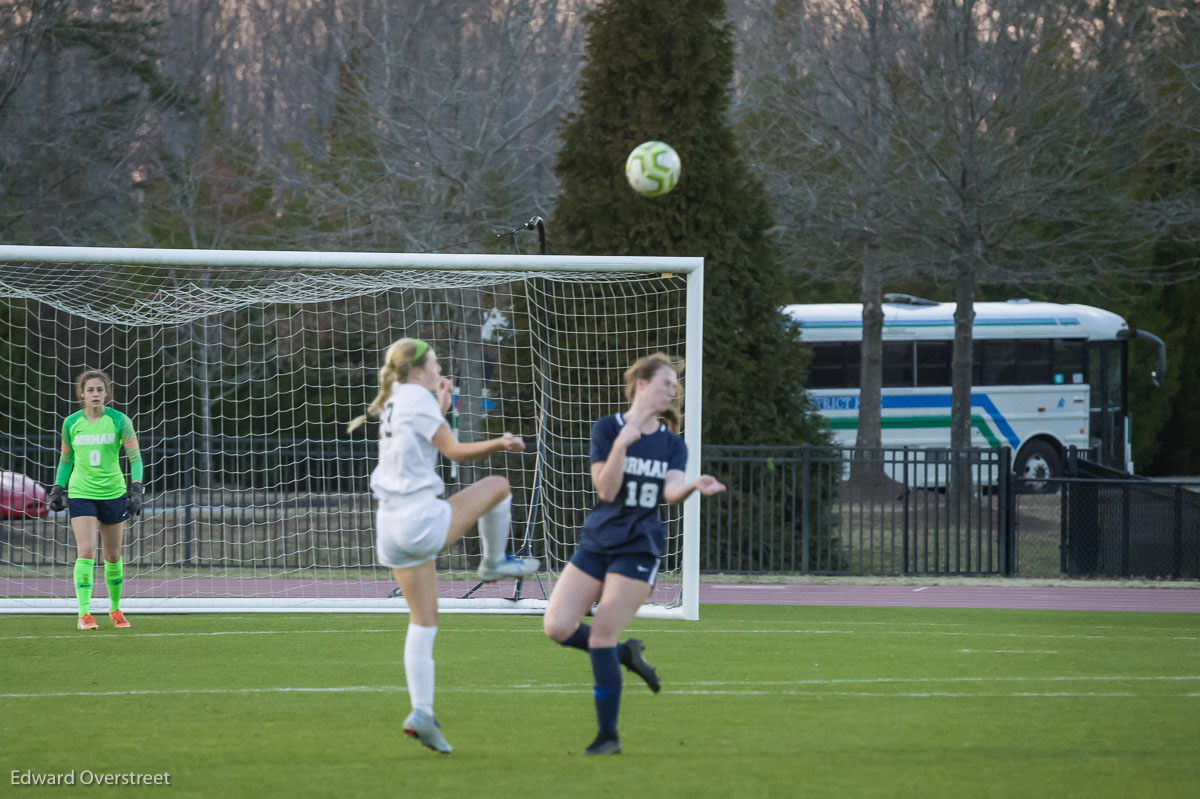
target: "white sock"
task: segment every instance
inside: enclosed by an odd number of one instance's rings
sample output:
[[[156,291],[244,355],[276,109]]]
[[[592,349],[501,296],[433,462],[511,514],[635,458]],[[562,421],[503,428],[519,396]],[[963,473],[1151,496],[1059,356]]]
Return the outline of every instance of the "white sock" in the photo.
[[[433,707],[435,676],[433,653],[434,640],[438,630],[437,626],[427,627],[414,624],[410,622],[405,639],[404,648],[405,677],[413,709],[433,715]]]
[[[480,518],[478,524],[481,540],[482,556],[485,562],[494,563],[501,561],[506,551],[511,527],[511,493],[499,503]]]

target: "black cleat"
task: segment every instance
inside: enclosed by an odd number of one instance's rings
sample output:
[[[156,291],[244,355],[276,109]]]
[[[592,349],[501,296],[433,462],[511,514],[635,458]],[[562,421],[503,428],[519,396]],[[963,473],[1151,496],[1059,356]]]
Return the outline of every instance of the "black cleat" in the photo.
[[[644,646],[640,639],[632,638],[626,641],[624,646],[621,650],[622,654],[621,663],[627,668],[635,673],[644,680],[652,692],[656,693],[660,691],[661,686],[655,669],[645,661],[643,656]]]
[[[596,738],[582,753],[584,755],[613,755],[621,753],[621,748],[618,736],[614,733],[599,733]]]

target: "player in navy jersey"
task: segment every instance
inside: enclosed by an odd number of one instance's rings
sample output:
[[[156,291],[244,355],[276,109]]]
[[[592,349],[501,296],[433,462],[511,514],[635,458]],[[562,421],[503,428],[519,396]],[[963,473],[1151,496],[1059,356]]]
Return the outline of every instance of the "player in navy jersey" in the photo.
[[[621,665],[637,673],[655,693],[661,688],[656,672],[643,658],[643,642],[632,638],[618,644],[621,633],[651,593],[665,545],[666,528],[659,514],[659,504],[679,504],[695,491],[707,496],[723,491],[726,487],[709,474],[685,483],[687,445],[677,433],[679,418],[676,402],[678,386],[677,373],[671,358],[659,352],[639,359],[625,373],[625,394],[631,406],[623,413],[603,417],[593,425],[589,469],[599,499],[584,521],[578,548],[555,585],[543,620],[546,635],[563,645],[589,651],[592,665],[598,735],[583,753],[588,755],[621,753],[617,727],[622,684]],[[595,605],[594,620],[590,627],[581,621]]]

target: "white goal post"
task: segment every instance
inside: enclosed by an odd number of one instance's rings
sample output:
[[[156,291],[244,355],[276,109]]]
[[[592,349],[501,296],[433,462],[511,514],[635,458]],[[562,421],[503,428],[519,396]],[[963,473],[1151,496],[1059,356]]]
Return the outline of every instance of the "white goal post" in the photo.
[[[374,398],[383,350],[398,337],[429,339],[457,390],[452,423],[465,441],[516,431],[527,437],[528,451],[442,469],[449,494],[491,472],[507,475],[514,488],[513,544],[544,560],[546,571],[522,583],[477,584],[478,538],[470,534],[438,560],[441,609],[451,612],[536,613],[543,611],[553,581],[572,553],[583,516],[595,500],[586,464],[591,422],[625,407],[621,374],[638,356],[661,350],[685,358],[683,434],[689,449],[688,480],[698,475],[701,449],[703,262],[702,258],[477,254],[421,254],[0,246],[0,593],[0,612],[74,612],[74,543],[66,513],[47,513],[40,491],[54,480],[62,421],[77,408],[73,380],[85,368],[105,370],[113,379],[111,406],[129,415],[138,434],[146,470],[147,502],[143,514],[126,523],[124,609],[142,612],[385,612],[407,609],[388,572],[374,561],[374,509],[366,483],[377,456],[374,423],[347,434],[345,424]],[[695,494],[679,508],[668,508],[668,547],[659,581],[641,616],[698,619],[699,497]],[[98,567],[92,608],[108,609],[102,573]]]

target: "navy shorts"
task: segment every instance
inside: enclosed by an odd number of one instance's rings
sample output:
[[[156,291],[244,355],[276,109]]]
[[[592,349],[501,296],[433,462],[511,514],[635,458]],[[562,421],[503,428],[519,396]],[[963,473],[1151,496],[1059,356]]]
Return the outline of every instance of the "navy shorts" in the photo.
[[[98,500],[78,498],[68,498],[69,515],[72,519],[78,517],[96,517],[101,524],[114,524],[125,521],[129,516],[126,497],[119,497],[114,499],[104,500]]]
[[[654,585],[659,569],[659,558],[646,553],[608,555],[591,552],[579,546],[569,562],[593,578],[603,582],[606,573],[614,573]]]

